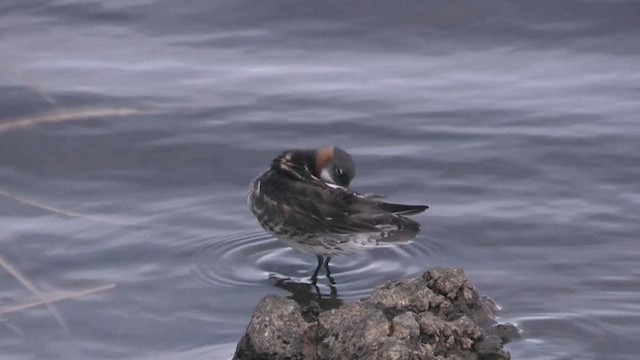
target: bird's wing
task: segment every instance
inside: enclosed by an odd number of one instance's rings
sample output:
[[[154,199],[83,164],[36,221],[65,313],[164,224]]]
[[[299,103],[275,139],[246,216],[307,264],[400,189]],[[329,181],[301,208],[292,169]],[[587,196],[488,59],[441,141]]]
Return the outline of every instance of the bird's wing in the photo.
[[[401,215],[414,214],[423,211],[427,206],[419,206],[384,203],[356,193],[347,188],[325,184],[319,180],[303,181],[298,181],[294,179],[271,178],[267,176],[263,181],[268,182],[261,189],[262,195],[257,206],[262,209],[263,215],[272,216],[274,221],[284,219],[286,226],[306,232],[319,232],[339,234],[345,234],[378,232],[385,228],[392,228],[398,230],[419,230],[420,224]]]
[[[353,216],[354,212],[350,208],[350,202],[345,199],[346,192],[325,187],[318,183],[312,183],[290,180],[292,181],[279,181],[263,187],[263,200],[260,206],[265,208],[263,213],[268,213],[279,219],[283,219],[287,225],[303,231],[342,234],[373,232],[380,231],[371,219]],[[265,188],[270,190],[264,193]]]

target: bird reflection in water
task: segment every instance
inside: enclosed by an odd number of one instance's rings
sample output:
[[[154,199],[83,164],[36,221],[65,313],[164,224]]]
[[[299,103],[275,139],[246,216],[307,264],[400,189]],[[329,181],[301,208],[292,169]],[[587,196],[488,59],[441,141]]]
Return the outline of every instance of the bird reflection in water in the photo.
[[[316,281],[309,282],[303,281],[299,281],[289,278],[281,278],[274,275],[270,276],[273,285],[289,292],[290,294],[287,298],[296,301],[303,309],[308,308],[318,308],[323,311],[340,307],[344,301],[338,297],[338,291],[333,278],[328,272],[327,274],[329,292],[323,294]]]

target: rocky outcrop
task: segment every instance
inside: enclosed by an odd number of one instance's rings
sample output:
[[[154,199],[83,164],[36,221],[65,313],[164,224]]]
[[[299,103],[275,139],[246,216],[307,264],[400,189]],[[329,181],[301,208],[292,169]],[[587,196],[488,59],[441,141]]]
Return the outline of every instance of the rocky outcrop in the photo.
[[[365,360],[472,359],[509,359],[510,355],[502,349],[503,341],[509,338],[507,329],[511,329],[514,335],[518,329],[500,324],[500,332],[482,329],[487,326],[487,319],[492,319],[490,307],[486,306],[461,269],[437,268],[426,272],[415,279],[389,282],[376,288],[368,299],[343,305],[338,308],[325,311],[310,312],[309,307],[301,308],[295,301],[274,295],[267,296],[258,303],[244,337],[239,342],[234,360],[276,360],[294,359],[317,360],[361,359]]]

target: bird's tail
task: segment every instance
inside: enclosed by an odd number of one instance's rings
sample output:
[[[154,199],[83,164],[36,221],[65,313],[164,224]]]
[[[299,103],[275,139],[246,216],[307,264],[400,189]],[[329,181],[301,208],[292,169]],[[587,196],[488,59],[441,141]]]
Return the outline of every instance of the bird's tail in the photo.
[[[385,203],[383,202],[378,205],[378,207],[385,211],[404,216],[410,215],[414,215],[422,212],[429,208],[427,205],[407,205],[403,204]]]

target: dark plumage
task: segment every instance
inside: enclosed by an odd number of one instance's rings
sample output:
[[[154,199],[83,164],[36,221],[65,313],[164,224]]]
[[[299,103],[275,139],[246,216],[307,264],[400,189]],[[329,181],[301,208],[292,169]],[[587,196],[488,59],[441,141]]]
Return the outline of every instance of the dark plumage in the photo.
[[[314,274],[314,279],[322,263],[322,256],[332,256],[351,252],[359,248],[411,241],[420,230],[420,224],[404,216],[420,213],[429,207],[425,205],[408,205],[387,203],[355,193],[347,188],[355,174],[355,165],[350,155],[340,148],[334,147],[327,147],[317,150],[293,150],[283,152],[273,160],[269,169],[257,177],[251,184],[248,197],[250,208],[264,229],[268,231],[287,244],[301,251],[316,254],[319,263]]]

